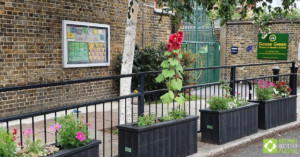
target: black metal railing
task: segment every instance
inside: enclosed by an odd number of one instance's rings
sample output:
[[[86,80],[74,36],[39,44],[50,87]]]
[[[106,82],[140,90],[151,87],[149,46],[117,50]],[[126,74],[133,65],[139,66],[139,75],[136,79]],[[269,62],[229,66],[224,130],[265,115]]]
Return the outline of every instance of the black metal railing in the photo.
[[[125,115],[131,112],[131,120],[124,123],[136,121],[138,116],[144,114],[156,114],[157,117],[166,115],[166,104],[161,103],[159,97],[168,89],[163,89],[149,91],[144,88],[144,79],[149,76],[158,75],[160,71],[146,72],[139,73],[105,77],[57,82],[22,86],[8,87],[0,88],[0,93],[6,93],[15,92],[17,100],[10,103],[15,104],[20,106],[26,101],[25,105],[38,102],[38,99],[43,99],[43,97],[38,97],[31,96],[36,92],[52,94],[60,90],[62,95],[67,95],[69,91],[69,87],[64,87],[70,85],[74,86],[78,85],[87,86],[91,83],[130,77],[138,77],[138,93],[103,99],[94,98],[94,100],[84,101],[60,107],[12,116],[0,118],[0,122],[9,130],[16,128],[19,132],[19,138],[17,139],[24,147],[24,139],[22,132],[27,128],[31,128],[36,135],[32,137],[32,140],[39,138],[43,139],[45,143],[52,143],[56,142],[56,134],[53,134],[48,131],[48,126],[56,121],[56,117],[74,112],[79,119],[88,123],[93,123],[94,127],[89,129],[92,133],[91,138],[97,139],[102,141],[100,148],[100,156],[116,156],[118,153],[117,144],[118,139],[116,126],[120,124],[121,110],[125,110]],[[212,71],[210,72],[222,71],[221,77],[230,84],[232,90],[230,95],[243,97],[248,100],[255,99],[255,85],[259,79],[273,81],[284,80],[291,86],[293,95],[297,95],[297,72],[298,68],[294,62],[276,62],[272,63],[266,63],[239,65],[221,66],[202,68],[185,69],[184,71]],[[196,84],[184,86],[182,90],[187,101],[183,106],[189,115],[200,115],[199,110],[209,107],[207,101],[213,96],[220,96],[224,94],[220,81],[215,83]],[[265,75],[258,75],[250,72],[245,74],[245,71],[258,71],[257,68],[263,69]],[[32,99],[25,99],[26,91],[37,89],[30,95]],[[49,99],[48,103],[53,103],[64,100],[64,96],[57,101],[55,97]],[[131,105],[131,109],[129,112],[125,107]],[[272,65],[280,66],[281,68],[271,68]],[[279,74],[280,69],[284,70],[285,74]],[[175,108],[176,104],[174,101],[171,107]],[[134,99],[137,99],[137,105],[134,105]],[[198,130],[200,133],[201,129],[199,124]],[[71,96],[68,100],[76,98]],[[13,96],[9,98],[15,99]]]

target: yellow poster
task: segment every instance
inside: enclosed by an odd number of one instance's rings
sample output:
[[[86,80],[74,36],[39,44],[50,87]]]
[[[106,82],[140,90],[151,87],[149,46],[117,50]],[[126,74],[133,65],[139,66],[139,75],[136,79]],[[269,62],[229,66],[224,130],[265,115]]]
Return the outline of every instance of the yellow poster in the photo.
[[[93,29],[93,34],[98,34],[98,30],[97,29]]]
[[[73,39],[74,37],[74,33],[72,33],[68,32],[68,37],[69,39]]]

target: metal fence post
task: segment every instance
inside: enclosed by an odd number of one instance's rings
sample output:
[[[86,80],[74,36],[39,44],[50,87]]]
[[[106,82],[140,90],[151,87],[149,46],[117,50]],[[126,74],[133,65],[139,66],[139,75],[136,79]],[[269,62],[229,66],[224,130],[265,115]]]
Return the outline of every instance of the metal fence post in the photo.
[[[274,75],[279,75],[280,69],[279,67],[274,67],[272,68],[273,74]],[[279,81],[279,76],[275,76],[277,77],[273,77],[273,82],[275,82]]]
[[[144,112],[144,76],[145,76],[144,74],[140,74],[139,77],[138,85],[139,89],[138,89],[140,96],[139,94],[138,101],[138,116],[141,116]]]
[[[297,76],[298,66],[294,63],[296,62],[292,62],[292,66],[290,67],[291,71],[290,80],[289,85],[292,90],[291,95],[297,95]]]
[[[232,66],[231,69],[230,77],[230,81],[231,95],[234,96],[235,96],[235,89],[236,75],[236,66]]]

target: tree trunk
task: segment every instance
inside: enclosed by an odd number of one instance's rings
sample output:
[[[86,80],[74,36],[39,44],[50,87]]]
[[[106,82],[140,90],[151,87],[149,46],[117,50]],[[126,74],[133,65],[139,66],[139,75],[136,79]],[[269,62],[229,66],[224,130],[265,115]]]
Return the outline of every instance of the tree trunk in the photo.
[[[138,15],[139,5],[135,0],[133,0],[133,4],[132,9],[135,9],[134,10],[133,14],[131,11],[131,16],[130,20],[127,16],[125,35],[124,46],[123,57],[122,61],[121,74],[128,74],[132,73],[133,62],[136,36],[137,20]],[[126,99],[126,104],[124,99],[120,101],[120,124],[124,124],[126,122],[131,122],[132,113],[130,112],[132,111],[131,104],[132,100],[130,99]],[[121,78],[120,81],[120,96],[128,95],[131,94],[131,82],[132,78],[130,77],[126,77],[128,78]],[[128,0],[128,6],[130,6],[130,4],[131,0]]]

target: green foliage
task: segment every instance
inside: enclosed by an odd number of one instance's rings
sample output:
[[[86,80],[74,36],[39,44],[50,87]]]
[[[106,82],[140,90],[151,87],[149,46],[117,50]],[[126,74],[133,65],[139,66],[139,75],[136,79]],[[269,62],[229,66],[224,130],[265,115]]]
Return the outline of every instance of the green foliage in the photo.
[[[63,148],[65,149],[68,148],[74,148],[82,146],[87,144],[90,140],[88,137],[89,134],[88,129],[88,125],[85,124],[77,119],[75,115],[73,113],[62,117],[58,118],[57,122],[61,125],[61,129],[58,132],[57,137],[58,145]],[[81,142],[76,138],[77,132],[83,132],[86,138],[87,139]]]
[[[169,113],[169,114],[165,116],[160,119],[162,121],[167,121],[179,119],[183,119],[187,114],[185,110],[174,109],[170,112]]]
[[[143,49],[142,49],[137,46],[136,46],[134,55],[133,70],[132,68],[133,73],[143,72],[150,71],[157,71],[162,70],[160,66],[164,60],[164,53],[167,49],[166,48],[166,43],[161,43],[156,47],[147,47]],[[160,88],[165,85],[163,81],[162,83],[163,77],[159,83],[155,80],[156,75],[146,75],[144,79],[144,84],[145,90],[155,90],[162,89]],[[115,71],[117,75],[119,75],[121,71],[122,59],[122,54],[117,55],[117,62],[115,67]],[[133,76],[132,81],[132,90],[137,89],[138,87],[138,78]],[[116,89],[119,89],[119,84],[120,84],[119,80],[115,80],[115,85]]]
[[[190,51],[183,51],[182,54],[181,64],[183,69],[192,68],[195,63],[199,62],[200,54],[198,53],[194,53]],[[184,86],[187,85],[196,84],[196,79],[195,75],[198,74],[194,71],[184,71],[182,75],[183,84]],[[199,63],[200,67],[202,67],[201,64],[200,65]]]
[[[214,110],[226,110],[235,108],[240,106],[245,105],[248,103],[246,100],[241,97],[234,97],[230,95],[230,91],[232,90],[229,86],[225,81],[222,81],[221,88],[226,91],[225,92],[222,97],[213,97],[208,101],[207,101],[210,106],[211,109]]]
[[[154,117],[155,119],[156,115],[154,114],[150,114],[152,115],[146,115],[140,116],[138,117],[138,121],[136,123],[137,126],[140,127],[150,125],[155,123]]]
[[[13,138],[14,140],[13,135],[11,132],[7,132],[7,130],[2,127],[0,127],[0,156],[3,157],[14,157],[15,152],[16,154],[17,145],[15,141],[14,142]]]
[[[256,90],[257,89],[256,93],[258,101],[259,100],[269,100],[273,98],[273,88],[271,87],[268,88],[264,88],[260,89],[257,84]]]
[[[207,103],[210,104],[210,108],[213,110],[225,110],[229,107],[227,107],[228,101],[229,103],[231,99],[230,99],[223,97],[215,97],[211,98],[208,102],[207,100]]]

